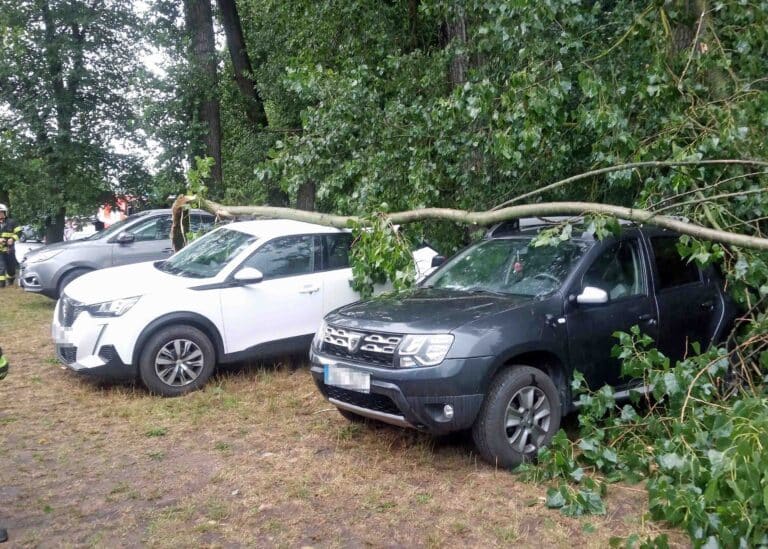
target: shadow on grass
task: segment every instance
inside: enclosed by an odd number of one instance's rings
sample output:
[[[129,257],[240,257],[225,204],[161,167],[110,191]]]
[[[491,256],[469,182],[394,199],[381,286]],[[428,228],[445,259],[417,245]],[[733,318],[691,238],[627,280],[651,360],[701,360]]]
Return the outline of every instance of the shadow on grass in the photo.
[[[228,364],[217,365],[212,376],[200,390],[204,390],[209,387],[222,385],[221,383],[242,377],[244,379],[257,377],[261,374],[271,374],[283,372],[291,373],[300,370],[309,368],[306,353],[292,355],[288,355],[265,360],[253,360]],[[147,396],[151,394],[144,386],[139,378],[132,380],[115,380],[71,372],[73,376],[84,384],[106,394],[134,394],[139,397]]]

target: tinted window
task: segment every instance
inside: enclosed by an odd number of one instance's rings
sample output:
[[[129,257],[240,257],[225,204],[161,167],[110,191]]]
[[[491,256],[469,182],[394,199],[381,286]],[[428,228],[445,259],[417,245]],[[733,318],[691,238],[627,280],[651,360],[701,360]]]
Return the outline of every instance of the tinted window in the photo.
[[[659,278],[659,289],[664,289],[700,281],[700,276],[698,268],[694,262],[688,262],[682,258],[677,250],[677,238],[673,237],[652,237],[651,243],[656,261],[657,270]]]
[[[629,240],[616,243],[607,248],[592,264],[583,277],[583,287],[589,286],[600,288],[607,292],[612,300],[632,296],[646,294],[645,278],[643,274],[642,261],[637,240]]]
[[[245,262],[244,266],[256,268],[263,273],[265,279],[288,276],[294,276],[314,272],[316,261],[315,236],[293,236],[278,238],[268,242],[262,246]]]
[[[329,270],[340,269],[349,267],[349,253],[353,239],[352,235],[348,233],[342,233],[338,234],[323,235],[323,241],[325,253],[325,269]]]
[[[136,241],[149,241],[170,239],[171,220],[170,216],[163,216],[159,217],[155,217],[143,223],[138,224],[129,231],[134,234]]]

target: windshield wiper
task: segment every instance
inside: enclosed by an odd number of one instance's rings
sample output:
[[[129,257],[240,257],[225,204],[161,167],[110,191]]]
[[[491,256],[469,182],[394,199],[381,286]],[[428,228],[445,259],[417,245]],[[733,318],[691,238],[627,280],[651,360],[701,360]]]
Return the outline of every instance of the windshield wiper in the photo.
[[[487,289],[474,287],[475,288],[469,288],[465,290],[467,293],[474,294],[487,294],[499,296],[506,296],[510,294],[491,290]]]

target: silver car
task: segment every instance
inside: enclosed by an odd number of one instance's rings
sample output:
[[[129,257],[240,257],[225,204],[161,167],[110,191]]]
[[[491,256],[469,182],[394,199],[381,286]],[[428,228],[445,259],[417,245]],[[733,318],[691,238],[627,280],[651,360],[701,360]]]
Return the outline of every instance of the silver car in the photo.
[[[20,285],[27,291],[41,294],[56,299],[67,284],[79,276],[97,269],[133,263],[164,259],[173,253],[170,239],[171,209],[157,209],[144,211],[112,225],[104,231],[95,233],[83,239],[62,242],[41,247],[29,252],[21,263]],[[214,224],[215,216],[200,210],[193,210],[190,216],[190,230],[195,232],[208,230]]]

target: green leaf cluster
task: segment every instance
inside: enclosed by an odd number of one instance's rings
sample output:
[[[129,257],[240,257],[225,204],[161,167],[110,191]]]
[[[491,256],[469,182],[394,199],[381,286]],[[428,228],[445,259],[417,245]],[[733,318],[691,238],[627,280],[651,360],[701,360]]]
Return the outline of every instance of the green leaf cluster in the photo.
[[[768,397],[762,384],[754,387],[736,383],[729,359],[730,353],[720,347],[696,354],[673,365],[668,358],[652,347],[652,340],[634,326],[630,333],[617,333],[618,343],[613,352],[623,361],[623,375],[641,380],[651,390],[648,397],[632,391],[629,403],[617,403],[613,389],[607,385],[594,392],[585,387],[583,376],[576,374],[572,388],[580,406],[578,439],[573,443],[561,432],[539,456],[540,466],[525,472],[535,478],[561,478],[565,483],[548,490],[547,504],[571,515],[606,512],[598,501],[606,482],[646,480],[651,518],[685,528],[696,547],[734,547],[760,546],[768,543],[768,452]],[[763,317],[761,323],[763,331],[767,324]]]

